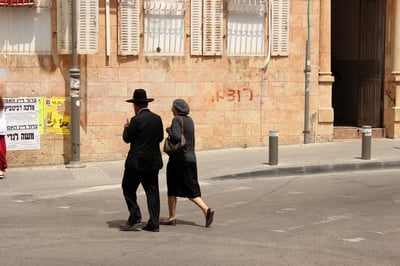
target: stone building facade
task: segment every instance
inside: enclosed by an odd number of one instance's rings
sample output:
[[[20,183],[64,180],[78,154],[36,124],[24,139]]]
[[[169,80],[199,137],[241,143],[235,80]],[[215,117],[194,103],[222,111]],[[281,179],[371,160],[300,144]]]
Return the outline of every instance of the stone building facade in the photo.
[[[332,70],[332,0],[245,1],[235,0],[174,1],[120,0],[101,1],[89,0],[90,6],[82,7],[78,16],[79,24],[90,16],[88,23],[95,26],[89,44],[94,44],[95,48],[78,48],[78,64],[80,71],[79,97],[80,101],[80,161],[85,162],[124,159],[128,149],[121,136],[125,121],[133,115],[133,106],[125,102],[136,88],[146,88],[149,97],[156,99],[150,105],[151,110],[161,115],[165,127],[169,126],[172,116],[170,108],[174,98],[183,98],[189,103],[196,128],[196,150],[238,147],[268,146],[269,131],[278,130],[280,145],[305,143],[305,116],[307,108],[308,131],[307,143],[334,141],[335,109],[332,103],[335,76]],[[70,4],[73,0],[35,0],[36,6],[0,6],[0,14],[13,13],[15,9],[30,8],[46,8],[50,10],[49,29],[50,48],[43,52],[10,51],[0,43],[0,94],[5,98],[36,97],[47,99],[58,97],[66,99],[59,112],[67,117],[71,115],[70,106],[70,95],[77,92],[70,89],[70,71],[72,60],[67,36],[68,28],[61,27],[70,15],[67,4],[60,9],[61,2]],[[385,4],[385,29],[384,70],[382,92],[382,120],[379,126],[385,129],[386,137],[400,138],[400,26],[400,0],[387,0]],[[40,136],[40,148],[31,150],[12,150],[8,152],[9,166],[67,164],[71,159],[71,134],[49,132],[45,124]],[[306,78],[306,43],[308,38],[310,46],[309,105],[305,104]],[[184,33],[164,34],[170,30],[157,19],[167,17],[174,26]],[[239,43],[253,37],[256,44],[261,46],[261,50],[253,45],[241,49]],[[243,30],[240,25],[259,25],[258,31]],[[86,26],[81,24],[83,31],[77,34],[80,43]],[[248,21],[251,16],[258,17],[255,21]],[[131,20],[125,21],[126,15],[128,11]],[[168,47],[168,42],[173,43],[175,48]],[[195,41],[199,37],[207,40]],[[154,43],[161,40],[159,47]],[[128,34],[124,31],[127,24]],[[283,6],[279,2],[288,4]]]

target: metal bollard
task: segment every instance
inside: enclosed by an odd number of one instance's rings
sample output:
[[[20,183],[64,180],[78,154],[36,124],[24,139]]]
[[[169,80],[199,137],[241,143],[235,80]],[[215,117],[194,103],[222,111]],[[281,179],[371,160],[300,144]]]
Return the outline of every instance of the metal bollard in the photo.
[[[372,131],[371,126],[363,126],[362,129],[362,159],[365,160],[370,160],[371,158],[371,145]]]
[[[269,165],[277,165],[278,163],[278,131],[269,131]]]

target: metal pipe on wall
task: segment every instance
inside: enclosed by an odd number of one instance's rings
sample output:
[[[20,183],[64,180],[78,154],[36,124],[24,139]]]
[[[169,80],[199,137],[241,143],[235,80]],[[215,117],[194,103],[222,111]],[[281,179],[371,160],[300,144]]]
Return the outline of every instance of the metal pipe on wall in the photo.
[[[106,54],[109,58],[110,54],[110,19],[110,0],[105,0],[106,14],[105,13],[106,19]]]
[[[262,68],[261,69],[262,72],[261,77],[261,89],[260,110],[260,142],[264,141],[263,140],[263,129],[262,124],[263,126],[263,120],[264,116],[262,115],[263,113],[263,108],[264,88],[264,83],[265,75],[271,56],[271,38],[272,12],[272,8],[271,1],[272,0],[268,1],[268,52],[266,60]]]

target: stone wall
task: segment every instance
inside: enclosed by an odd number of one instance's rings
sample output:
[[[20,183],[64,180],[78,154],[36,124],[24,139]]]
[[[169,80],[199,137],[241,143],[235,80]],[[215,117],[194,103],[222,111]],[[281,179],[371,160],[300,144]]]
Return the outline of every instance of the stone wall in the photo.
[[[306,1],[291,1],[290,30],[290,48],[288,57],[272,57],[265,74],[262,70],[267,57],[227,57],[225,53],[222,57],[190,57],[190,35],[185,40],[186,53],[181,57],[149,57],[142,54],[138,56],[124,57],[117,55],[117,0],[111,0],[111,55],[107,58],[105,50],[105,29],[104,2],[100,4],[99,29],[99,50],[97,55],[79,55],[79,62],[81,73],[81,142],[80,157],[82,162],[124,159],[129,147],[121,139],[124,122],[133,115],[133,106],[125,102],[136,88],[146,88],[149,97],[156,98],[149,106],[152,111],[161,115],[165,127],[169,126],[172,116],[170,109],[172,102],[175,98],[183,98],[189,103],[196,128],[196,150],[236,147],[267,146],[269,130],[279,130],[279,144],[302,144],[304,127],[305,53],[307,34],[307,8]],[[0,56],[0,65],[6,69],[6,75],[0,77],[0,94],[7,97],[69,97],[69,81],[70,55],[58,55],[54,48],[53,55],[44,56],[22,55]],[[312,2],[311,15],[313,26],[311,37],[311,48],[310,120],[312,141],[332,141],[332,125],[319,125],[319,102],[325,92],[330,98],[330,91],[320,91],[318,87],[319,43],[319,4]],[[41,150],[21,151],[9,151],[8,156],[10,166],[57,164],[69,163],[70,155],[70,135],[45,134],[41,135]],[[186,32],[190,32],[190,13],[186,12]],[[325,113],[320,115],[324,119],[332,113],[324,109]],[[267,37],[265,47],[269,47]],[[67,108],[64,113],[70,114]]]

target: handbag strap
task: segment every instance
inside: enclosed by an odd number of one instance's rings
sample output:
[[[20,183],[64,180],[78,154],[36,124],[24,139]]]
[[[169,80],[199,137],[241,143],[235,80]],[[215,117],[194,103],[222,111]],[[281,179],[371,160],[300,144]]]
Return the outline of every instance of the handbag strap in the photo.
[[[184,121],[182,117],[183,116],[179,116],[181,120],[181,131],[182,135],[184,132]]]

